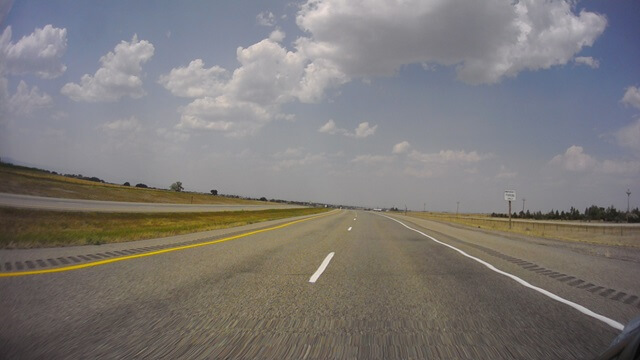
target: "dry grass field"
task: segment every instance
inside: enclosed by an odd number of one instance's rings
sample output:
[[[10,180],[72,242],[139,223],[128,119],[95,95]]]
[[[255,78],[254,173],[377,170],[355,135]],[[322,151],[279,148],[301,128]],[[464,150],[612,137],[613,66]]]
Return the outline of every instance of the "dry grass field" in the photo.
[[[455,223],[477,228],[513,232],[533,236],[567,241],[588,243],[602,245],[635,247],[640,249],[640,224],[611,224],[557,221],[513,220],[511,230],[507,219],[495,218],[486,216],[462,214],[458,215],[450,214],[423,212],[409,212],[408,216],[438,221]]]
[[[264,202],[255,201],[219,196],[181,192],[176,192],[168,190],[137,188],[133,186],[125,186],[101,183],[62,176],[36,170],[0,163],[0,180],[3,186],[0,192],[51,197],[78,199],[113,201],[159,203],[196,204],[264,204]]]
[[[193,213],[111,213],[51,211],[5,208],[0,208],[0,248],[26,248],[109,243],[146,239],[239,226],[265,221],[319,213],[328,210],[323,208],[305,208],[252,211],[236,211]],[[0,163],[0,180],[3,185],[1,192],[18,194],[65,198],[111,201],[184,204],[225,204],[242,205],[265,204],[265,202],[240,199],[231,197],[140,188],[95,182],[53,174],[42,171]]]

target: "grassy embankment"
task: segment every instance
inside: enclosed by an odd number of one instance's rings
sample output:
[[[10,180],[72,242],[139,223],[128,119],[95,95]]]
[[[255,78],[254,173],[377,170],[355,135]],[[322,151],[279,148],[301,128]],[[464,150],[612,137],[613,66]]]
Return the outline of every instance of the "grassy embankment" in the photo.
[[[640,247],[640,225],[628,225],[602,224],[555,221],[512,220],[512,228],[509,229],[508,220],[488,217],[476,214],[461,214],[457,216],[453,214],[411,212],[407,214],[417,218],[456,223],[476,228],[512,232],[531,236],[575,242],[580,242],[601,245],[617,246]]]
[[[195,213],[121,213],[71,212],[0,208],[0,248],[24,248],[111,243],[162,237],[245,225],[259,222],[313,214],[327,211],[323,208],[307,208]],[[2,192],[53,197],[132,202],[213,204],[266,204],[265,202],[202,194],[196,194],[130,187],[95,182],[56,175],[41,171],[4,164],[0,164],[0,180],[3,185]]]
[[[122,213],[70,212],[48,211],[0,208],[0,248],[26,248],[111,243],[162,237],[204,231],[240,226],[259,222],[320,213],[328,210],[324,208],[304,208],[249,211],[210,212],[204,213]]]
[[[135,187],[101,183],[67,177],[27,168],[0,163],[0,180],[3,186],[0,192],[28,195],[77,199],[133,202],[201,204],[265,204],[264,202],[240,199],[221,196],[213,196],[208,194],[177,192],[167,190],[138,188]]]

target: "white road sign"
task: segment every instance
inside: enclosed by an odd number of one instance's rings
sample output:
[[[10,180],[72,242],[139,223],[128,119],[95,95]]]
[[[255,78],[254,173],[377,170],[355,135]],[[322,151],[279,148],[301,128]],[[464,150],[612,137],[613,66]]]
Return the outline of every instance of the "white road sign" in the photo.
[[[516,194],[515,190],[505,190],[504,193],[504,197],[505,201],[515,201],[516,199]]]

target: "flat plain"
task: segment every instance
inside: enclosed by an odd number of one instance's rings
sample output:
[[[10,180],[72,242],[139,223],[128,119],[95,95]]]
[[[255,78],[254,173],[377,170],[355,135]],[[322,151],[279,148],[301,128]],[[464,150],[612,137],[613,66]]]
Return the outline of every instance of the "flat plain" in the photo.
[[[134,182],[129,186],[97,182],[63,176],[35,169],[12,165],[0,162],[0,179],[3,184],[2,192],[14,194],[41,196],[57,198],[110,201],[182,204],[265,204],[261,201],[248,200],[218,195],[214,196],[209,194],[170,191],[163,189],[138,188]]]
[[[412,217],[462,225],[479,229],[492,230],[571,242],[585,243],[597,245],[606,245],[623,247],[640,248],[640,224],[626,224],[566,221],[544,221],[513,219],[510,229],[508,219],[500,218],[494,218],[477,214],[458,214],[423,212],[409,212],[408,215]]]

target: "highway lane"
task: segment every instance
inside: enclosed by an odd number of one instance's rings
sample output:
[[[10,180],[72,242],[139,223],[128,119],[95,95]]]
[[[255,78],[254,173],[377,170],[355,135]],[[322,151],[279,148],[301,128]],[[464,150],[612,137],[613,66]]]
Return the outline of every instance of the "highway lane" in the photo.
[[[16,194],[0,193],[0,206],[48,210],[81,211],[104,212],[208,212],[229,211],[252,210],[284,209],[289,208],[299,208],[300,206],[294,205],[270,203],[266,203],[263,205],[239,205],[217,204],[175,204],[103,201],[72,199],[55,198]]]
[[[336,358],[529,359],[589,359],[604,349],[619,331],[568,306],[521,285],[464,256],[376,213],[341,211],[323,217],[221,243],[67,272],[0,279],[0,358],[270,358],[313,359]],[[592,310],[625,322],[638,313],[638,306],[603,297],[522,268],[471,246],[453,229],[443,227],[433,231],[424,226],[419,230],[462,248],[537,285],[575,302],[596,298],[588,304]],[[616,265],[610,275],[599,279],[610,287],[633,286],[617,283]],[[309,281],[330,253],[335,253],[314,283]],[[582,252],[573,257],[565,253],[565,262],[584,261]],[[592,258],[602,272],[608,259]],[[483,234],[488,246],[492,249],[495,235]],[[504,244],[502,252],[517,251]],[[637,265],[629,264],[629,272],[637,271]]]
[[[629,320],[630,315],[640,315],[640,281],[636,278],[640,271],[640,250],[631,248],[562,241],[532,237],[520,234],[480,230],[453,224],[446,224],[398,215],[393,216],[418,229],[424,228],[429,229],[428,233],[473,255],[487,260],[503,269],[545,288],[562,293],[579,303],[603,310],[609,317]],[[635,306],[629,315],[629,304]]]

